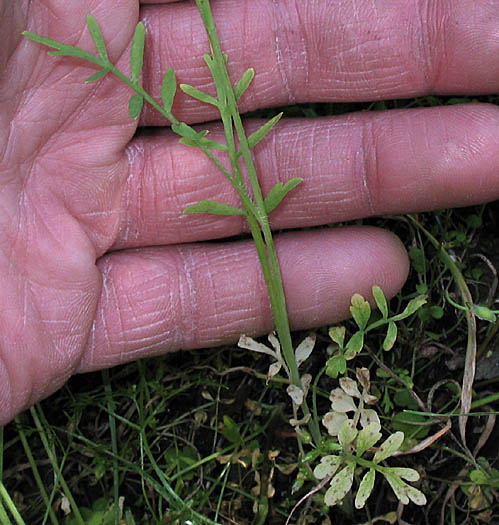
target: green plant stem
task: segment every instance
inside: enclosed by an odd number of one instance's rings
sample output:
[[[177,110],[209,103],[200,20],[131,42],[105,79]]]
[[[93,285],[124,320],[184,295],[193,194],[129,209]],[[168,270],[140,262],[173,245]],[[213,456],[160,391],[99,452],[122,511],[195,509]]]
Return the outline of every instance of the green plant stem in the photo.
[[[231,166],[234,172],[234,177],[238,182],[242,180],[232,128],[232,123],[236,131],[240,146],[240,150],[245,162],[257,210],[247,214],[247,218],[257,251],[269,295],[270,302],[275,324],[285,361],[289,371],[291,383],[302,389],[300,376],[293,349],[283,283],[277,253],[265,207],[264,200],[256,172],[254,163],[227,69],[225,60],[211,10],[209,0],[196,0],[197,6],[203,20],[210,43],[215,67],[223,81],[224,88],[217,85],[219,92],[220,111],[224,126]],[[314,418],[310,418],[310,431],[317,446],[320,442],[320,431],[318,423]],[[301,407],[305,416],[309,415],[310,411],[305,399]]]

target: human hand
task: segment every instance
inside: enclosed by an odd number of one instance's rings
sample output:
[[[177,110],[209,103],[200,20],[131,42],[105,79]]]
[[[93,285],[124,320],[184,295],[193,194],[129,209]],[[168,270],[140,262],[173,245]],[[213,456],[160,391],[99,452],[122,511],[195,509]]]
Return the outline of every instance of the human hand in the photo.
[[[158,135],[134,136],[137,124],[128,118],[129,89],[110,76],[94,84],[82,83],[93,72],[86,62],[46,55],[46,49],[20,37],[24,29],[94,51],[84,18],[91,12],[101,25],[112,60],[127,71],[130,40],[140,15],[147,28],[144,86],[157,97],[163,71],[172,66],[180,81],[206,88],[210,78],[202,60],[208,42],[192,1],[139,7],[136,0],[105,1],[0,2],[0,34],[6,35],[0,53],[0,231],[0,425],[23,409],[59,388],[71,375],[173,350],[212,346],[236,340],[241,333],[262,334],[272,330],[267,294],[251,242],[193,243],[236,235],[244,231],[241,218],[182,214],[184,206],[214,197],[233,206],[238,202],[233,189],[197,150],[183,147],[167,128]],[[249,65],[257,71],[253,85],[241,101],[243,111],[301,101],[338,101],[412,97],[432,92],[473,94],[496,92],[499,88],[498,40],[499,2],[461,1],[457,6],[438,1],[435,9],[417,12],[418,3],[398,5],[360,1],[335,4],[327,1],[213,0],[214,11],[224,48],[229,51],[231,73],[237,79]],[[275,229],[295,228],[382,214],[403,213],[489,201],[499,197],[499,107],[484,105],[466,106],[359,114],[325,119],[284,121],[254,152],[265,192],[276,182],[302,176],[305,180],[271,216]],[[388,232],[365,226],[278,235],[277,240],[292,328],[321,326],[348,316],[349,299],[355,291],[367,296],[372,285],[379,284],[389,297],[396,293],[406,278],[408,261],[400,241]],[[215,118],[211,109],[179,94],[173,110],[181,119],[197,124]],[[165,124],[146,106],[141,117],[141,126]],[[209,124],[213,137],[222,132],[219,124]]]

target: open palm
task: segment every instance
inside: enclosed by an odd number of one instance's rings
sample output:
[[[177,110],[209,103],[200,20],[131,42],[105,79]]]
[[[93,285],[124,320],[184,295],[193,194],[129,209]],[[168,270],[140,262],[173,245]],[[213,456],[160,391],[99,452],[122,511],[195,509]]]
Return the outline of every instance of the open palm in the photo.
[[[9,421],[16,413],[59,388],[71,374],[105,367],[170,350],[210,346],[237,339],[240,333],[263,333],[272,329],[270,310],[256,255],[250,242],[198,243],[241,233],[245,227],[239,217],[183,216],[183,207],[211,197],[235,206],[236,194],[200,153],[180,145],[168,129],[136,135],[126,107],[131,91],[110,75],[97,83],[82,83],[95,71],[82,61],[45,55],[47,50],[20,37],[24,29],[95,52],[84,18],[91,12],[102,26],[111,60],[127,72],[130,41],[140,15],[147,28],[144,86],[157,97],[163,71],[172,66],[181,80],[210,90],[209,77],[201,57],[208,45],[193,3],[181,2],[139,7],[137,0],[124,1],[0,1],[0,34],[7,36],[0,50],[0,424]],[[364,0],[339,5],[323,0],[310,0],[301,6],[290,0],[214,0],[215,13],[235,79],[251,64],[257,72],[254,85],[242,101],[243,110],[300,101],[363,100],[413,96],[434,91],[445,93],[495,92],[499,87],[497,0],[479,5],[467,0],[451,13],[426,12],[388,6],[379,12]],[[301,176],[306,180],[272,217],[274,227],[282,229],[316,225],[384,213],[398,213],[481,202],[499,197],[499,110],[491,105],[469,106],[355,115],[333,119],[287,120],[255,151],[265,193],[275,182]],[[375,228],[353,228],[282,234],[277,239],[293,328],[323,325],[346,316],[349,298],[354,291],[368,295],[372,283],[381,285],[389,297],[404,283],[408,261],[401,243],[391,234]],[[210,109],[179,96],[173,109],[180,118],[196,124],[216,118]],[[142,126],[162,126],[166,123],[145,107],[141,119]],[[215,139],[222,129],[215,123],[207,125]]]

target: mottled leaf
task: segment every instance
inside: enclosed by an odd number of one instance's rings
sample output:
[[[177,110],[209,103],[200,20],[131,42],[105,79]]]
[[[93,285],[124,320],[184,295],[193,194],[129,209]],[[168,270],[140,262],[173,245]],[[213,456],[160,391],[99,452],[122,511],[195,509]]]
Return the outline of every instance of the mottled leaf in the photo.
[[[320,462],[315,468],[313,472],[315,477],[320,480],[332,475],[336,472],[342,461],[342,459],[340,456],[332,455],[328,455],[321,458]]]
[[[373,459],[374,463],[379,463],[384,460],[391,456],[399,449],[402,444],[404,440],[404,433],[399,431],[398,431],[388,437],[381,445],[375,455]]]
[[[338,439],[341,446],[344,451],[347,451],[352,442],[354,441],[357,436],[358,432],[354,426],[352,420],[345,420],[341,425],[338,432]]]
[[[332,404],[332,409],[337,412],[346,413],[350,411],[355,411],[357,407],[352,397],[347,394],[340,388],[336,388],[331,391],[329,399],[331,400]]]
[[[295,385],[292,384],[288,386],[286,391],[296,405],[301,406],[303,402],[304,397],[304,393],[303,390]]]
[[[360,392],[358,388],[357,382],[351,378],[346,377],[342,377],[339,381],[340,386],[344,392],[348,395],[352,397],[360,398],[361,396]]]
[[[360,457],[364,454],[365,451],[372,447],[381,439],[382,435],[380,431],[381,425],[377,422],[371,422],[364,428],[360,431],[357,437],[356,446],[356,455]]]
[[[397,326],[394,321],[390,320],[388,323],[387,333],[383,342],[382,346],[383,350],[388,351],[392,349],[396,341],[398,330]]]
[[[351,488],[353,483],[354,465],[349,464],[336,474],[331,482],[330,486],[326,492],[324,502],[328,506],[333,506],[342,501]]]
[[[376,472],[374,469],[369,469],[365,474],[360,483],[358,489],[355,500],[355,507],[358,509],[362,508],[371,494],[374,487]]]

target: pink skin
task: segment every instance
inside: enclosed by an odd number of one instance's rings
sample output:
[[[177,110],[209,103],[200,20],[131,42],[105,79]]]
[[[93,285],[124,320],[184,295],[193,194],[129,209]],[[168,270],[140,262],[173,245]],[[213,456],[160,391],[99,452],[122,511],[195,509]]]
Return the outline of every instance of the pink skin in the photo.
[[[127,71],[130,39],[140,16],[148,28],[144,84],[156,94],[163,70],[173,66],[180,80],[213,90],[200,56],[209,49],[192,1],[139,7],[137,0],[35,0],[0,1],[0,239],[0,425],[61,386],[71,375],[169,351],[214,345],[236,340],[240,333],[261,334],[271,330],[268,302],[254,250],[249,242],[190,244],[196,241],[226,237],[245,230],[240,218],[181,215],[184,207],[202,198],[216,198],[234,205],[234,192],[198,151],[180,146],[167,128],[158,136],[133,137],[137,125],[127,117],[129,89],[111,76],[95,84],[82,84],[96,69],[78,60],[48,56],[45,48],[20,37],[24,28],[95,52],[83,20],[90,12],[101,22],[112,60]],[[364,1],[214,0],[214,11],[235,79],[250,65],[257,71],[254,86],[241,102],[243,110],[298,101],[368,100],[439,93],[483,93],[499,91],[499,1],[415,2]],[[271,217],[275,228],[293,228],[386,213],[402,213],[490,201],[499,198],[499,108],[480,105],[353,115],[327,119],[285,121],[255,152],[264,188],[299,175],[306,180]],[[386,230],[354,227],[279,235],[277,239],[293,328],[320,326],[346,317],[350,295],[356,291],[366,295],[377,282],[392,297],[404,282],[408,269],[407,255],[399,240]],[[215,117],[212,111],[179,94],[174,108],[179,118],[198,123]],[[147,107],[140,120],[144,126],[163,122]],[[220,133],[219,124],[209,124],[214,136]]]

